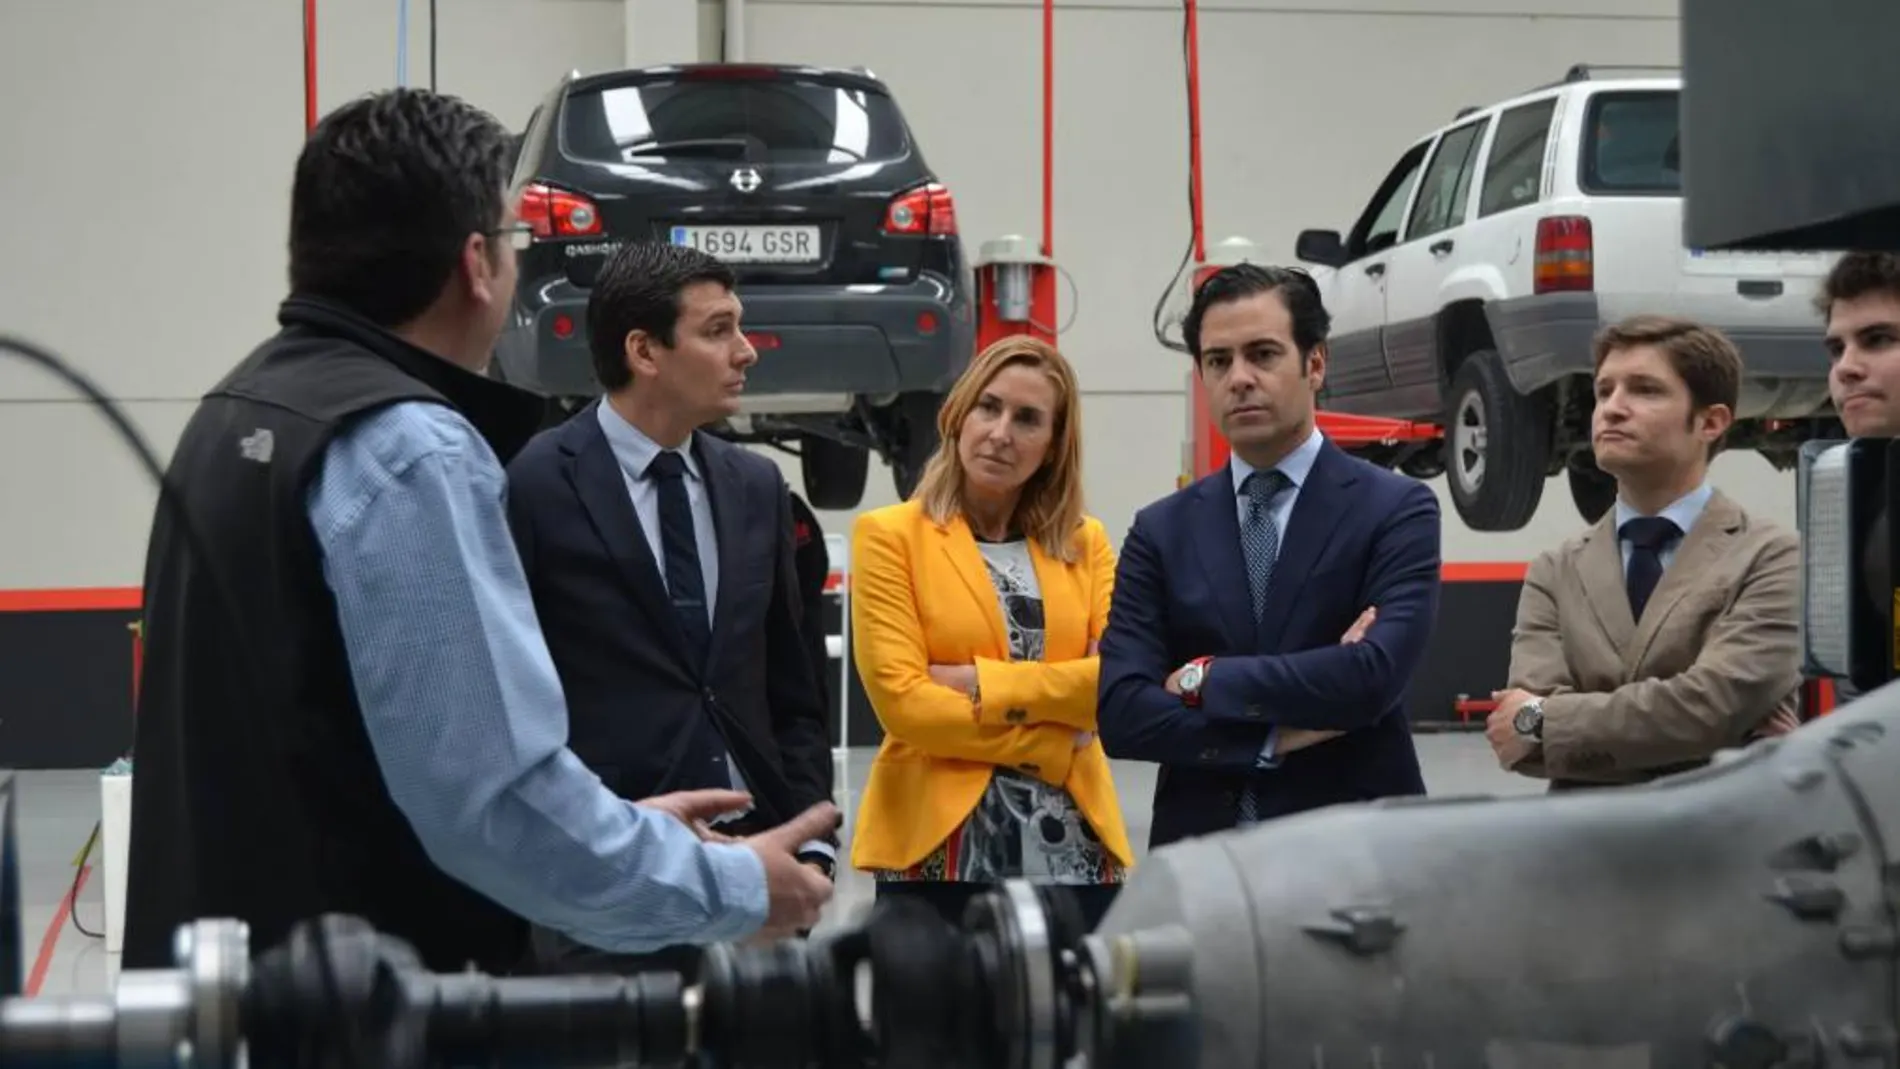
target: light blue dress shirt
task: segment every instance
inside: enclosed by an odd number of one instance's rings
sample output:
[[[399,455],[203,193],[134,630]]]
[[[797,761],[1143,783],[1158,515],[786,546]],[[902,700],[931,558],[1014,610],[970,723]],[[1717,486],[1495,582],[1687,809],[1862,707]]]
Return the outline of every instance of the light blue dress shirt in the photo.
[[[1655,515],[1672,520],[1685,537],[1712,499],[1713,489],[1707,482],[1673,502]],[[1619,497],[1615,505],[1615,518],[1622,563],[1626,574],[1633,552],[1633,545],[1619,534],[1626,522],[1644,516],[1628,505]],[[1678,537],[1658,552],[1662,567],[1666,571],[1675,558],[1682,539]]]
[[[1294,506],[1318,456],[1325,439],[1316,427],[1308,438],[1273,467],[1289,480],[1290,488],[1276,497],[1272,517],[1280,534],[1278,545],[1283,546]],[[1244,491],[1246,479],[1258,470],[1234,453],[1229,460],[1240,524],[1246,524],[1250,505]],[[1278,728],[1275,724],[1270,730],[1255,767],[1263,769],[1275,767],[1279,763],[1275,754],[1278,738]]]
[[[596,417],[619,466],[643,534],[665,582],[665,558],[660,521],[657,483],[646,473],[653,460],[666,449],[619,414],[612,406],[604,401],[596,406]],[[684,480],[694,524],[696,546],[703,578],[709,629],[717,602],[719,575],[717,537],[708,488],[698,461],[690,448],[671,449],[683,459],[686,475]],[[733,789],[750,793],[739,769],[728,753],[726,761]],[[818,853],[835,860],[835,852],[829,843],[814,841],[800,846],[801,853]],[[715,823],[723,823],[745,815],[745,811],[722,815]]]
[[[736,940],[757,931],[767,916],[768,896],[762,861],[744,845],[705,843],[672,816],[619,800],[569,749],[564,697],[505,517],[506,473],[484,438],[453,408],[406,401],[364,416],[332,441],[308,493],[308,511],[332,591],[364,721],[387,788],[432,860],[444,871],[528,920],[612,953],[644,953],[675,945]]]

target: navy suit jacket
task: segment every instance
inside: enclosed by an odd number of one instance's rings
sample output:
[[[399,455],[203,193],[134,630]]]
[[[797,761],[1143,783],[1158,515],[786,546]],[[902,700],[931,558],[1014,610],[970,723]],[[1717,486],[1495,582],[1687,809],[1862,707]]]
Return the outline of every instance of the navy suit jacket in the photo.
[[[773,462],[708,434],[696,433],[691,446],[706,478],[715,526],[720,572],[707,664],[694,664],[612,448],[590,407],[531,441],[509,465],[509,516],[541,624],[568,702],[572,750],[616,792],[630,801],[676,790],[731,787],[726,755],[737,763],[764,823],[777,824],[832,796],[832,752],[822,697],[803,630],[788,489]]]
[[[1339,803],[1425,793],[1403,701],[1436,619],[1441,579],[1440,510],[1426,485],[1352,457],[1326,441],[1293,506],[1262,622],[1255,625],[1231,472],[1227,467],[1138,512],[1121,551],[1108,624],[1100,645],[1099,736],[1111,757],[1159,762],[1150,847],[1236,826],[1240,790],[1252,777],[1262,819]],[[1286,755],[1276,769],[1253,770],[1271,725],[1346,730],[1347,734]],[[1164,682],[1177,667],[1201,655],[1214,657],[1196,708],[1166,691]],[[1377,606],[1376,621],[1362,641],[1341,646],[1340,638],[1367,606]]]

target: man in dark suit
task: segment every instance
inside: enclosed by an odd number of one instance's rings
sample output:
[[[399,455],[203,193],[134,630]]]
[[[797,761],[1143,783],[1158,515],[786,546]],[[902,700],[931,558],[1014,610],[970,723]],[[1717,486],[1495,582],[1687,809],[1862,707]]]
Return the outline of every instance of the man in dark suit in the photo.
[[[833,793],[831,746],[803,630],[788,489],[773,462],[698,429],[736,413],[747,370],[758,358],[740,328],[741,308],[731,270],[703,252],[664,244],[638,242],[619,249],[601,272],[588,303],[589,345],[604,397],[561,426],[541,433],[510,465],[510,518],[532,593],[569,704],[572,750],[616,792],[630,800],[691,787],[738,789],[751,795],[752,808],[718,817],[706,834],[742,835],[780,823]],[[632,959],[607,957],[542,930],[535,937],[536,955],[548,970],[688,968],[697,958],[691,950]],[[829,879],[836,865],[835,840],[808,843],[797,855]]]
[[[1330,804],[1425,792],[1402,700],[1436,617],[1440,579],[1440,515],[1435,497],[1423,484],[1353,458],[1326,440],[1316,427],[1316,395],[1325,377],[1328,317],[1312,279],[1299,270],[1242,265],[1221,270],[1199,288],[1182,329],[1209,405],[1232,449],[1231,465],[1140,511],[1122,547],[1108,625],[1101,642],[1099,734],[1111,757],[1159,762],[1150,847]]]

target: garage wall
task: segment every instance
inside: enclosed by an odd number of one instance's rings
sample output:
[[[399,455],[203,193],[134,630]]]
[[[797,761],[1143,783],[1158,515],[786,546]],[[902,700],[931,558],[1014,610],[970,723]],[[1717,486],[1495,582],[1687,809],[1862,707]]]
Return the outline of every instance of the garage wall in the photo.
[[[0,6],[0,100],[41,102],[0,112],[0,141],[40,164],[0,170],[12,254],[0,260],[0,326],[63,351],[119,398],[161,451],[168,449],[197,394],[269,329],[282,284],[289,173],[302,133],[301,31],[297,4],[251,0],[178,0],[141,6],[108,0],[9,0]],[[1675,0],[1221,0],[1202,9],[1207,219],[1212,237],[1243,233],[1283,257],[1302,226],[1346,224],[1409,141],[1469,105],[1554,79],[1572,62],[1674,62]],[[1075,283],[1065,341],[1084,382],[1090,505],[1119,537],[1136,507],[1170,490],[1179,467],[1185,360],[1152,342],[1150,312],[1187,243],[1185,103],[1178,6],[1138,0],[1062,1],[1058,17],[1057,255]],[[1039,14],[1035,5],[998,0],[747,0],[750,58],[870,66],[893,85],[927,153],[955,193],[967,241],[1038,230]],[[136,585],[152,492],[96,417],[45,376],[0,361],[0,589]],[[516,126],[562,71],[617,66],[629,39],[624,0],[443,0],[439,81]],[[396,0],[320,0],[320,80],[323,108],[395,80]],[[1542,513],[1526,532],[1485,536],[1459,530],[1447,503],[1447,557],[1456,560],[1520,560],[1577,528],[1564,486],[1554,482]],[[1749,505],[1791,522],[1792,480],[1747,457],[1720,462],[1718,481]],[[425,1],[412,0],[410,80],[427,80]],[[892,500],[887,475],[874,472],[867,507]],[[701,41],[717,33],[716,8],[701,4]]]
[[[284,0],[174,0],[142,4],[113,0],[2,0],[0,21],[0,137],[9,166],[0,169],[0,203],[9,204],[5,257],[0,257],[0,330],[55,348],[119,399],[154,446],[167,454],[199,394],[274,327],[273,310],[283,295],[290,178],[304,130],[301,5]],[[0,590],[137,585],[155,494],[98,416],[51,378],[0,357]],[[517,127],[565,70],[617,66],[624,49],[622,0],[445,0],[437,47],[439,82]],[[396,0],[319,0],[319,107],[326,111],[365,91],[396,84]],[[427,84],[426,0],[411,0],[410,84]]]

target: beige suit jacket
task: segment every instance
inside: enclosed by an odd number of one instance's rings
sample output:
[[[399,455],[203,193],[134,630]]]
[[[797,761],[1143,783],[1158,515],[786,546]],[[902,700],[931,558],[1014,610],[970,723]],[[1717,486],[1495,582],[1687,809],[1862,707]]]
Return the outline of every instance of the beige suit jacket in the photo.
[[[1580,783],[1614,784],[1639,782],[1706,762],[1720,749],[1744,744],[1750,731],[1779,709],[1795,706],[1800,680],[1800,592],[1798,540],[1793,533],[1752,517],[1718,490],[1684,538],[1639,621],[1630,613],[1614,509],[1588,531],[1535,559],[1524,582],[1513,637],[1509,686],[1545,696],[1542,751],[1515,768],[1524,774]]]

